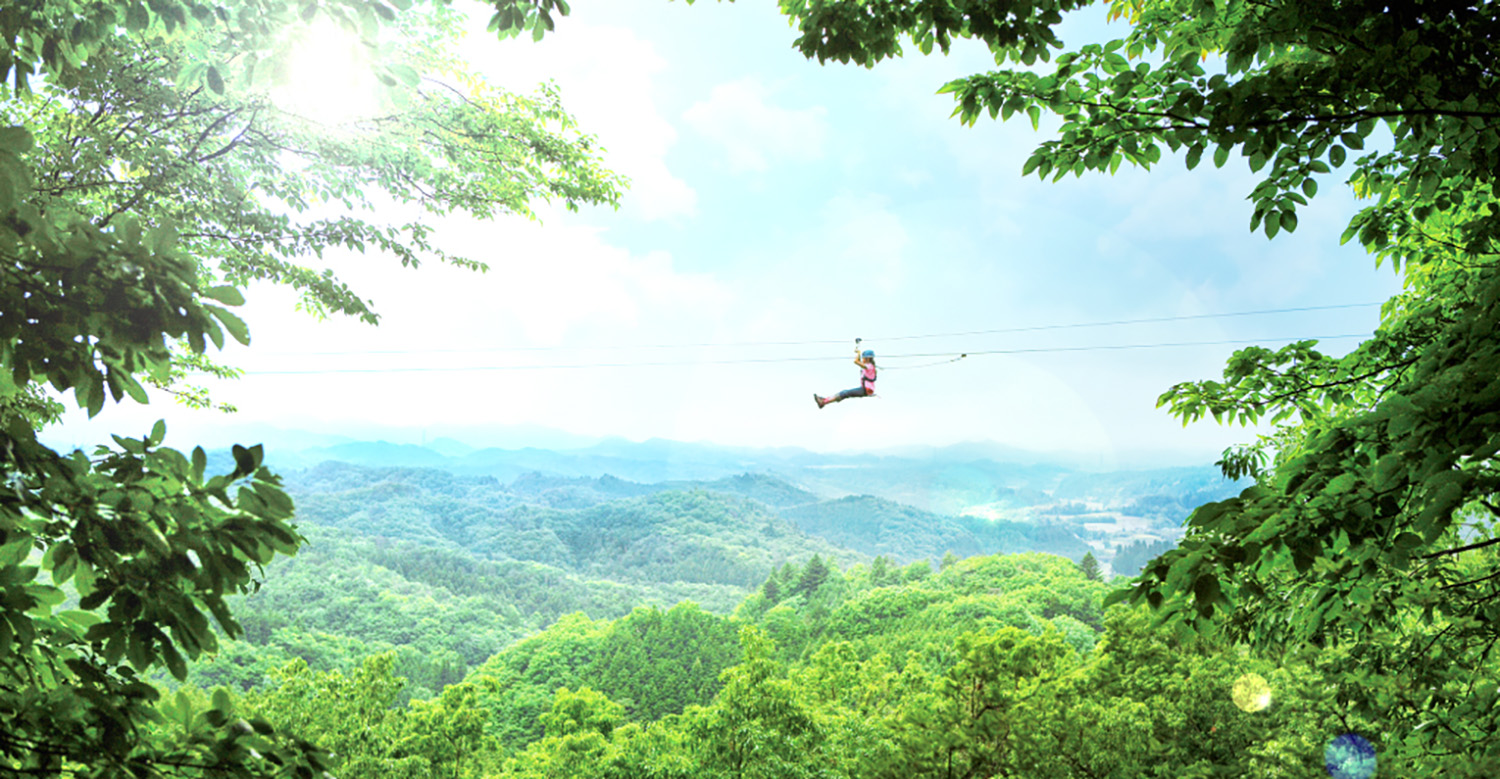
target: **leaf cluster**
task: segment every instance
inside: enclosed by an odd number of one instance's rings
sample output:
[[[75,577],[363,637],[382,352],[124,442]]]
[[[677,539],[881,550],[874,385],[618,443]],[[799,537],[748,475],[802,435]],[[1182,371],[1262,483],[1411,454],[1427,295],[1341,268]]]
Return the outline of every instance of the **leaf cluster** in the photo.
[[[277,478],[262,467],[260,447],[235,450],[236,467],[227,474],[209,475],[201,448],[190,457],[161,445],[166,429],[160,424],[143,439],[116,438],[117,448],[101,447],[91,459],[78,452],[65,458],[38,444],[29,425],[13,419],[0,434],[7,488],[0,502],[0,724],[0,766],[15,770],[65,771],[79,775],[106,775],[128,771],[149,775],[221,764],[247,771],[273,763],[315,770],[323,764],[318,752],[267,727],[241,728],[221,700],[205,712],[178,702],[173,719],[184,723],[179,731],[147,727],[164,719],[154,707],[160,692],[145,681],[147,673],[161,667],[182,680],[190,660],[215,650],[219,639],[210,619],[228,636],[241,630],[227,607],[227,597],[256,587],[255,573],[277,554],[293,554],[300,539],[288,523],[292,507]]]

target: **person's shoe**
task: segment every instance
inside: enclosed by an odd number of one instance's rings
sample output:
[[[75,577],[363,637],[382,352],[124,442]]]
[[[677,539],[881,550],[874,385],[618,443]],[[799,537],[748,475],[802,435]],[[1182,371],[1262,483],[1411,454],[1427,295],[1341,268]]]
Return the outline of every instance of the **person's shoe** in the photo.
[[[820,409],[824,407],[828,401],[824,398],[815,394],[813,396],[817,404]]]

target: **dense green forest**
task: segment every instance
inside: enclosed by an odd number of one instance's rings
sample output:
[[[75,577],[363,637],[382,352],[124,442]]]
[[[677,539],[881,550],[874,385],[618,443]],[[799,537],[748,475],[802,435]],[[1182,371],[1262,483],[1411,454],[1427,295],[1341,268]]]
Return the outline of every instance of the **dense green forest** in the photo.
[[[539,478],[523,479],[507,491],[490,479],[457,478],[437,470],[369,469],[332,463],[291,476],[287,486],[299,504],[300,531],[307,540],[298,556],[270,564],[259,591],[234,603],[244,634],[211,661],[196,665],[189,680],[198,685],[226,684],[243,689],[262,683],[285,659],[300,658],[315,670],[351,669],[368,654],[394,650],[395,669],[411,682],[402,695],[424,697],[454,681],[502,648],[572,612],[613,619],[647,603],[667,607],[687,599],[726,615],[779,564],[821,555],[832,561],[853,562],[859,555],[801,534],[757,503],[719,492],[662,490],[639,498],[580,500],[575,489],[539,488]],[[550,508],[547,503],[583,505],[578,509]],[[632,485],[621,489],[632,494],[651,491]]]
[[[1236,350],[1219,378],[1177,383],[1158,400],[1175,418],[1264,425],[1256,439],[1224,452],[1220,471],[1251,486],[1194,508],[1182,539],[1112,593],[1066,559],[1037,554],[897,562],[812,548],[760,500],[693,489],[615,496],[614,485],[556,485],[556,503],[513,502],[437,475],[416,486],[373,482],[294,503],[261,446],[237,446],[211,467],[204,449],[168,447],[164,423],[86,452],[57,448],[38,437],[69,401],[91,416],[157,392],[196,407],[221,407],[192,376],[234,376],[209,350],[251,340],[238,308],[252,282],[282,285],[309,312],[377,322],[366,297],[309,260],[331,249],[480,268],[436,244],[430,217],[534,216],[536,204],[617,205],[624,185],[549,87],[527,96],[492,87],[452,55],[462,24],[448,5],[352,0],[33,0],[0,9],[0,583],[0,772],[15,777],[628,777],[902,777],[1373,776],[1377,757],[1387,776],[1500,776],[1500,412],[1500,129],[1496,4],[1309,0],[781,0],[796,50],[812,59],[868,66],[973,40],[995,63],[942,85],[962,123],[1025,117],[1044,134],[1020,172],[1052,179],[1174,162],[1249,167],[1249,227],[1269,239],[1294,230],[1324,183],[1345,183],[1361,201],[1342,235],[1402,279],[1375,332],[1341,356],[1310,340]],[[270,105],[268,90],[291,76],[288,50],[318,16],[363,36],[392,111],[365,135],[339,135]],[[564,0],[487,0],[490,33],[545,38],[571,10]],[[1004,519],[1019,494],[962,465],[934,477]],[[1065,15],[1089,8],[1122,23],[1079,45],[1059,39]],[[624,608],[641,595],[723,605],[726,588],[754,588],[728,615],[686,604]],[[656,569],[697,593],[635,580],[623,561]],[[1065,494],[1050,517],[1086,517],[1097,507]],[[847,486],[928,512],[957,514],[953,507]],[[618,612],[614,619],[565,615],[589,598]],[[474,635],[454,635],[438,616],[472,621]],[[803,515],[840,532],[847,514]],[[424,72],[467,84],[467,92],[433,86]],[[904,510],[852,500],[885,521]]]
[[[641,608],[612,621],[573,615],[499,652],[460,682],[429,699],[401,703],[402,682],[390,653],[372,657],[354,670],[315,672],[298,659],[273,672],[270,682],[236,699],[237,712],[303,733],[344,757],[344,776],[692,777],[713,776],[1310,776],[1320,769],[1323,746],[1351,726],[1301,656],[1255,661],[1232,647],[1157,629],[1145,609],[1100,609],[1107,585],[1089,579],[1071,562],[1048,554],[1026,554],[955,559],[938,571],[925,561],[898,567],[882,557],[841,570],[818,559],[781,566],[729,616],[715,616],[687,603],[669,609]],[[1267,680],[1273,705],[1234,699],[1234,686],[1254,673]]]
[[[260,590],[234,603],[244,635],[226,643],[218,656],[195,665],[187,681],[202,688],[222,684],[243,690],[264,684],[286,660],[301,658],[313,671],[352,670],[368,655],[392,651],[394,672],[407,680],[400,699],[428,697],[490,659],[496,652],[572,613],[595,619],[620,619],[642,605],[665,609],[689,600],[708,612],[726,616],[745,606],[745,596],[765,586],[794,591],[785,571],[815,558],[835,568],[875,559],[880,569],[921,560],[928,564],[995,551],[1054,551],[1080,558],[1089,550],[1070,525],[1015,523],[935,515],[867,496],[826,501],[776,478],[747,474],[706,483],[640,484],[610,477],[564,478],[527,474],[506,485],[488,477],[464,477],[433,469],[371,468],[332,462],[286,476],[286,487],[298,506],[299,530],[306,539],[297,556],[269,564]]]
[[[1036,553],[899,561],[828,546],[780,519],[766,503],[694,487],[684,491],[611,480],[524,478],[511,485],[428,470],[364,468],[332,463],[289,476],[307,540],[296,557],[271,564],[261,591],[234,603],[246,633],[195,667],[179,691],[186,702],[219,684],[239,692],[230,701],[242,717],[301,734],[339,756],[345,776],[890,776],[1022,773],[1026,776],[1182,776],[1210,770],[1232,775],[1307,775],[1342,725],[1303,657],[1272,664],[1230,647],[1162,631],[1144,611],[1100,606],[1110,587],[1065,558]],[[851,541],[876,544],[893,532],[939,534],[956,521],[871,498],[832,501],[835,511],[808,515]],[[671,558],[602,565],[600,549],[619,559],[637,542],[657,548],[679,534],[696,548],[717,548],[716,584],[680,580],[686,569]],[[1274,710],[1242,711],[1231,696],[1236,681],[1258,671],[1274,685]],[[778,480],[746,476],[734,480],[743,489],[794,507],[821,506]],[[511,554],[486,552],[476,539],[518,527],[547,531],[548,545],[508,544]],[[768,554],[741,562],[755,576],[748,593],[727,555],[750,546]],[[1042,758],[1060,750],[1071,756],[1066,765]],[[988,684],[1006,691],[974,698]]]

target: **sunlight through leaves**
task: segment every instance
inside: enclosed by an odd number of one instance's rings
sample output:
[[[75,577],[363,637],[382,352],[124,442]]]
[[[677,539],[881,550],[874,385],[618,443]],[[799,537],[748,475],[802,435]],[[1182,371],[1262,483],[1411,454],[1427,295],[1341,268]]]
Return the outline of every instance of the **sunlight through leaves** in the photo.
[[[287,81],[272,92],[273,101],[282,109],[322,125],[334,126],[372,116],[379,107],[379,85],[369,47],[356,35],[328,18],[320,18],[309,26],[291,52],[287,72]]]
[[[1231,696],[1234,703],[1240,710],[1250,713],[1262,711],[1270,705],[1272,694],[1271,689],[1267,681],[1260,674],[1250,673],[1240,676],[1235,682],[1231,691]]]

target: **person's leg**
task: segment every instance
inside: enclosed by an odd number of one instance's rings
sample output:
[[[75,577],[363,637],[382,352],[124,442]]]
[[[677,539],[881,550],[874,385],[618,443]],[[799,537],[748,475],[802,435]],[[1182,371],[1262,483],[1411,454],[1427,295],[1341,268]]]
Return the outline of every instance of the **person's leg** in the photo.
[[[863,397],[869,394],[863,387],[859,387],[842,391],[832,398],[827,399],[827,402],[837,402],[848,398]]]

